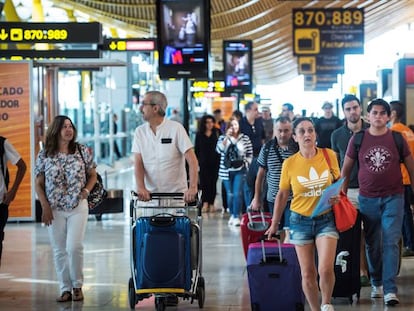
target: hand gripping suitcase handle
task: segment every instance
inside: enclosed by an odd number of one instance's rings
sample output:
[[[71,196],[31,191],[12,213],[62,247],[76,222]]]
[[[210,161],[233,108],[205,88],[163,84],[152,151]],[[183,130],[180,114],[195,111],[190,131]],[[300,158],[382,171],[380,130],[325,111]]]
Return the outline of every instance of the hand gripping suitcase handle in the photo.
[[[269,240],[267,239],[267,235],[263,235],[260,239],[261,243],[262,255],[262,264],[271,263],[286,264],[286,260],[283,257],[281,243],[280,238],[281,240],[281,238],[280,234],[272,234],[272,238],[276,238],[279,253],[278,256],[271,258],[266,256],[265,243],[265,241],[272,241],[274,240]]]
[[[263,226],[266,226],[266,222],[264,214],[262,209],[259,210],[260,214],[260,216],[256,215],[252,215],[252,211],[251,204],[247,207],[247,213],[249,221],[249,223],[251,223],[253,222],[253,218],[256,218],[261,217],[262,222]]]

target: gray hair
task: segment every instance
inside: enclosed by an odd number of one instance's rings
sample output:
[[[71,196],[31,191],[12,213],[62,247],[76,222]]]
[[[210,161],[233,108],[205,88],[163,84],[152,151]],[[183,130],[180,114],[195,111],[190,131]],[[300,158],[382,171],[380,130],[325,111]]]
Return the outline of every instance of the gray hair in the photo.
[[[157,105],[160,107],[159,112],[159,113],[161,116],[165,116],[166,112],[167,104],[168,106],[166,95],[159,91],[148,91],[145,95],[149,97],[150,104],[153,105]]]

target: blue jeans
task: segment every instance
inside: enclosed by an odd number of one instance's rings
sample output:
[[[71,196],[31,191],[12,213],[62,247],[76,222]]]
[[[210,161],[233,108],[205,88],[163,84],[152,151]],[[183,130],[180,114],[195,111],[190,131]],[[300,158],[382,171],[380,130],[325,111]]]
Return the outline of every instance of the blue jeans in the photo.
[[[410,250],[414,250],[414,230],[413,215],[410,204],[411,192],[411,186],[409,185],[405,185],[404,188],[405,188],[404,199],[404,214],[402,231],[403,237],[403,241],[404,247],[410,249]]]
[[[227,204],[230,214],[235,217],[239,217],[240,209],[243,202],[243,186],[245,182],[245,170],[243,169],[239,171],[229,171],[229,180],[223,180],[223,183],[226,190]]]
[[[255,182],[259,167],[258,163],[257,162],[257,157],[253,157],[252,161],[245,175],[245,181],[243,187],[243,194],[245,206],[247,208],[250,204],[254,196],[255,188]]]
[[[404,209],[404,198],[403,193],[389,196],[376,198],[365,197],[359,194],[359,206],[363,222],[366,242],[367,260],[372,284],[375,286],[383,285],[385,294],[392,293],[397,293],[397,287],[395,281],[398,272],[399,256],[399,241],[401,237],[401,230],[403,221]]]

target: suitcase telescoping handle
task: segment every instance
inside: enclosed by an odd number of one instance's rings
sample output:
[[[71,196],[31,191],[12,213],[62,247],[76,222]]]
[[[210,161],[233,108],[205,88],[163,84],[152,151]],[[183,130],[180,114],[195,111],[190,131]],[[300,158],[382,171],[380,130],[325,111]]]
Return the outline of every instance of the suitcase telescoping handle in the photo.
[[[277,261],[281,264],[285,263],[285,261],[283,258],[281,243],[280,238],[281,240],[281,238],[280,234],[273,234],[272,237],[276,239],[278,247],[279,255],[277,258],[280,259]],[[263,235],[260,239],[261,243],[262,253],[262,263],[266,263],[268,260],[267,256],[266,258],[265,241],[275,241],[273,240],[269,240],[267,239],[267,235]],[[276,260],[272,260],[273,263]]]
[[[257,218],[252,215],[252,211],[251,204],[250,204],[247,209],[247,213],[250,225],[251,224],[252,224],[254,220],[253,218]],[[267,229],[268,225],[266,222],[264,213],[262,209],[260,209],[259,212],[260,212],[260,216],[262,221],[263,228]]]

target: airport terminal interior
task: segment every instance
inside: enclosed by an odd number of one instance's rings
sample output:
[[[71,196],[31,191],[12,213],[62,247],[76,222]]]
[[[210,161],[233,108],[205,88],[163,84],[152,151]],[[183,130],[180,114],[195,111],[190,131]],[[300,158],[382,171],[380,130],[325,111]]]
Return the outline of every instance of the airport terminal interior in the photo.
[[[100,58],[33,60],[33,71],[21,80],[32,87],[30,95],[25,94],[30,112],[25,115],[30,123],[23,137],[32,141],[18,145],[26,148],[26,162],[33,164],[35,154],[42,145],[43,136],[51,119],[58,114],[68,115],[78,127],[78,140],[91,148],[107,189],[120,194],[123,210],[89,216],[85,241],[83,301],[55,302],[60,294],[47,230],[32,213],[31,219],[10,217],[5,230],[4,247],[0,270],[0,311],[106,311],[131,310],[129,295],[129,281],[131,277],[131,236],[130,191],[136,190],[131,152],[132,139],[135,128],[144,122],[138,108],[145,91],[159,89],[168,94],[168,118],[174,109],[178,109],[191,138],[194,138],[198,117],[221,108],[227,121],[234,109],[244,109],[242,104],[259,98],[252,84],[263,90],[261,107],[270,107],[274,117],[280,113],[283,101],[296,101],[296,114],[321,113],[321,92],[304,92],[304,78],[297,71],[309,67],[310,63],[304,62],[301,67],[293,50],[292,10],[306,8],[315,10],[324,16],[325,9],[341,8],[348,12],[365,12],[365,26],[355,25],[359,31],[364,27],[365,33],[361,38],[368,42],[390,30],[405,31],[397,36],[394,32],[381,44],[365,51],[374,53],[361,59],[361,63],[347,68],[348,72],[334,74],[334,89],[322,94],[335,104],[334,110],[339,117],[342,112],[338,99],[346,92],[358,93],[364,106],[375,97],[399,98],[407,103],[406,122],[414,124],[414,54],[405,54],[405,45],[411,48],[414,40],[404,39],[397,44],[392,40],[413,34],[414,0],[308,1],[259,0],[211,0],[211,58],[215,68],[210,68],[214,81],[202,81],[177,78],[167,82],[158,75],[158,52],[156,48],[156,25],[155,0],[77,1],[47,1],[33,0],[1,0],[2,19],[29,20],[33,13],[38,20],[30,21],[49,23],[62,15],[65,22],[76,17],[78,22],[93,21],[103,22],[105,34],[128,35],[129,39],[136,42],[150,38],[153,45],[149,50],[114,51],[102,50],[103,44],[94,42],[82,45],[77,42],[56,45],[66,56],[89,49],[104,56]],[[240,227],[228,225],[229,214],[221,211],[220,181],[215,204],[218,211],[205,213],[198,219],[193,215],[200,224],[202,252],[200,270],[205,282],[205,300],[200,304],[198,300],[180,299],[177,306],[168,306],[166,310],[174,310],[241,311],[251,310],[247,268],[242,246]],[[403,257],[397,281],[400,304],[394,307],[385,306],[382,299],[370,299],[370,287],[362,287],[359,299],[350,304],[349,298],[333,298],[332,303],[336,310],[382,311],[387,310],[414,311],[414,257]],[[223,87],[223,39],[247,39],[252,44],[251,83],[246,94],[233,89],[231,94]],[[1,42],[0,55],[11,55],[4,46],[30,48],[24,51],[30,54],[38,51],[33,47],[46,44],[42,42],[20,42]],[[375,64],[374,78],[379,78],[378,84],[360,73],[377,59],[388,61],[386,67]],[[135,310],[147,311],[156,309],[155,296],[137,302]],[[6,108],[11,120],[20,126],[24,123],[18,114],[20,110]],[[302,43],[307,49],[314,32],[305,30]],[[274,311],[292,311],[278,308],[278,301],[285,297],[274,296]],[[1,135],[15,134],[14,128],[3,126]],[[300,86],[284,84],[295,79],[300,82]],[[398,74],[398,70],[406,73],[407,77]],[[189,3],[206,1],[184,0]],[[0,38],[6,37],[2,28]],[[350,76],[359,78],[356,83]],[[24,205],[30,214],[30,206]]]
[[[132,166],[132,161],[127,158],[117,162],[112,169],[102,166],[97,168],[103,173],[107,170],[107,189],[124,189],[124,213],[104,214],[99,222],[93,214],[89,216],[85,241],[85,264],[84,268],[85,282],[83,289],[85,298],[83,302],[56,303],[55,299],[59,294],[49,240],[45,228],[41,223],[25,222],[9,223],[6,227],[2,265],[0,269],[0,309],[6,311],[22,311],[26,310],[41,311],[107,311],[130,310],[128,298],[128,283],[131,276],[130,251],[130,234],[131,222],[129,210],[130,191],[135,190]],[[240,233],[240,227],[228,226],[229,214],[215,213],[202,213],[202,260],[201,271],[205,281],[205,301],[202,310],[211,311],[246,311],[251,310],[246,262],[242,248]],[[397,280],[399,291],[400,304],[395,308],[384,306],[382,299],[370,299],[370,287],[362,287],[359,303],[349,304],[348,298],[337,298],[332,300],[335,310],[340,311],[352,310],[369,311],[395,310],[406,311],[414,311],[414,257],[404,257],[402,261],[401,270]],[[180,300],[178,306],[165,308],[168,310],[179,310],[186,311],[199,309],[198,301]],[[134,309],[144,311],[155,310],[154,296],[138,303]],[[277,301],[284,297],[275,297],[275,311],[291,311],[277,309]],[[220,194],[217,194],[216,206],[221,207]]]

